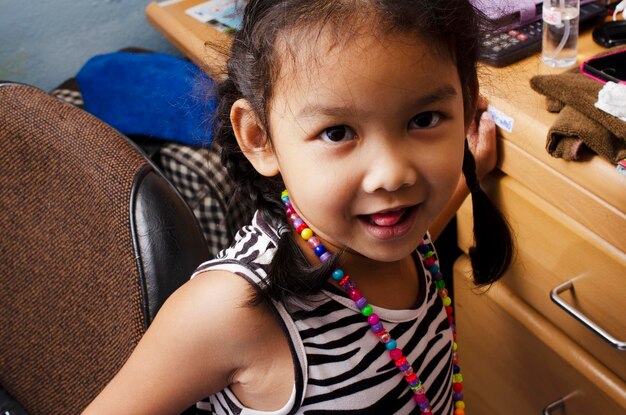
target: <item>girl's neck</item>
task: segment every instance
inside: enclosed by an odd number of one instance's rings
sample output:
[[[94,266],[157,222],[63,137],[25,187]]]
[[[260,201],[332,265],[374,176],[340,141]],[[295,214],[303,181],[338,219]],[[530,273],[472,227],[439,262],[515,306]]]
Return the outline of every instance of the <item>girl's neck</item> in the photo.
[[[349,274],[365,297],[373,304],[379,307],[390,309],[406,309],[414,307],[418,297],[419,285],[418,270],[422,267],[417,267],[414,258],[410,255],[398,261],[390,262],[376,261],[347,250],[341,256],[340,261],[342,269]],[[298,234],[293,235],[303,253],[309,262],[314,265],[319,263],[319,259],[303,239]],[[328,244],[324,245],[334,253],[335,249]],[[340,288],[338,284],[331,279],[330,282]]]

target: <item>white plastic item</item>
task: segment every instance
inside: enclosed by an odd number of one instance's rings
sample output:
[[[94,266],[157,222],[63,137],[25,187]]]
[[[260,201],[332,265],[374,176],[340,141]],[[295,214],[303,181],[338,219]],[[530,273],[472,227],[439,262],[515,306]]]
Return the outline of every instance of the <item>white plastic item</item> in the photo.
[[[626,8],[626,0],[624,0],[617,4],[617,6],[615,8],[612,18],[613,21],[616,21],[617,19],[618,14],[621,12],[623,17],[626,17],[624,13],[624,11]]]

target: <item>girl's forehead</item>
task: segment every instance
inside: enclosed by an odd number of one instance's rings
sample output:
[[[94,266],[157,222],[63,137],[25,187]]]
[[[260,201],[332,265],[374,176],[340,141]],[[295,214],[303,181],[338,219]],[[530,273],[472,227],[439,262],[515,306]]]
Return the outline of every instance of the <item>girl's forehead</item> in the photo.
[[[451,57],[444,52],[444,48],[418,36],[400,33],[378,33],[374,31],[354,30],[350,37],[338,36],[333,31],[303,31],[294,36],[286,36],[277,42],[275,71],[273,93],[289,92],[294,86],[319,82],[335,81],[343,76],[348,83],[352,77],[367,77],[372,72],[388,70],[390,80],[397,71],[415,71],[417,75],[427,76],[436,72],[435,67],[448,66],[456,67]]]
[[[356,42],[337,44],[331,39],[317,39],[315,44],[302,47],[282,63],[281,71],[275,82],[269,108],[273,117],[293,118],[306,125],[307,121],[326,116],[346,119],[355,116],[368,118],[375,114],[389,115],[420,106],[419,102],[430,102],[436,98],[454,97],[453,101],[462,106],[462,92],[456,66],[452,60],[429,48],[427,42],[416,38],[396,35],[382,38],[372,35],[360,37]]]

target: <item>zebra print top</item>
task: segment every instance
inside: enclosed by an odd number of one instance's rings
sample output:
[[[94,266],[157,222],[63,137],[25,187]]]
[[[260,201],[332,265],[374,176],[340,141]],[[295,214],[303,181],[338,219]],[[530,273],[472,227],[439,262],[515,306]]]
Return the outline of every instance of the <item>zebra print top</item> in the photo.
[[[347,296],[329,283],[327,288],[310,300],[289,300],[287,304],[273,302],[274,311],[290,344],[295,370],[295,383],[290,400],[279,410],[270,412],[253,410],[243,406],[228,387],[196,404],[198,414],[281,415],[419,414],[419,409],[413,401],[411,391],[391,360],[386,349],[371,332],[369,325]],[[392,310],[374,307],[385,327],[397,341],[423,383],[434,414],[450,415],[453,411],[451,379],[452,373],[452,336],[449,324],[431,275],[417,258],[420,293],[414,309]],[[242,276],[252,285],[258,286],[266,276],[278,239],[278,232],[257,211],[251,223],[240,230],[231,247],[221,252],[218,257],[199,266],[194,275],[209,270],[226,270]]]

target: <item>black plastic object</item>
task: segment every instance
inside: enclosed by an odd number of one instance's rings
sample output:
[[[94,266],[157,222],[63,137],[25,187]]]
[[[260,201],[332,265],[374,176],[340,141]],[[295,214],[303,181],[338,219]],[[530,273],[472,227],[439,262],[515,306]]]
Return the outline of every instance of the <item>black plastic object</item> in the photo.
[[[604,47],[608,48],[619,45],[626,44],[626,20],[621,20],[617,21],[612,21],[606,22],[595,28],[592,34],[593,40],[598,44]]]

